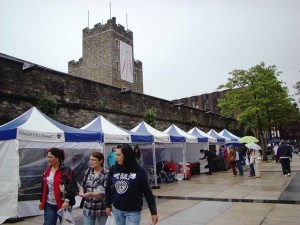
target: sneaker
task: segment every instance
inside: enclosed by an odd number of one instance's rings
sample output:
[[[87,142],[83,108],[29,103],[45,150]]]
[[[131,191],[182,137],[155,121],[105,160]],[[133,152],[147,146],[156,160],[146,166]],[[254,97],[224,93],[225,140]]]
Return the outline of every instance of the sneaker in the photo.
[[[285,174],[282,176],[287,176],[287,174]]]
[[[291,173],[288,173],[287,176],[291,176]]]

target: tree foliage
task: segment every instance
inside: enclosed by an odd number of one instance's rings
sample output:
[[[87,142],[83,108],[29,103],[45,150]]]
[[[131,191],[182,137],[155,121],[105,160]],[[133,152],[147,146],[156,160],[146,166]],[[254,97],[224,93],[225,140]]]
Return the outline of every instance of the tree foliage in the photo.
[[[220,99],[218,105],[221,109],[221,116],[234,116],[237,120],[239,125],[248,128],[255,128],[258,132],[262,141],[263,137],[263,130],[267,130],[272,126],[282,126],[288,124],[288,123],[297,119],[298,114],[292,103],[293,99],[288,96],[288,89],[283,84],[283,82],[277,79],[280,73],[274,65],[266,67],[263,62],[247,70],[235,70],[230,72],[231,78],[229,78],[227,83],[219,86],[219,89],[227,89],[227,93],[225,94],[224,98]]]
[[[58,107],[57,101],[54,96],[46,92],[44,93],[43,93],[41,97],[40,97],[38,101],[37,106],[42,112],[48,116],[53,119],[56,119],[56,115],[57,105]]]
[[[191,123],[193,127],[197,127],[199,124],[198,120],[195,116],[190,119],[190,123]]]
[[[300,81],[298,81],[293,87],[297,90],[296,95],[300,95]]]
[[[155,128],[156,124],[155,123],[156,113],[156,109],[154,109],[153,107],[147,110],[146,111],[144,117],[144,121],[150,125],[151,126]]]

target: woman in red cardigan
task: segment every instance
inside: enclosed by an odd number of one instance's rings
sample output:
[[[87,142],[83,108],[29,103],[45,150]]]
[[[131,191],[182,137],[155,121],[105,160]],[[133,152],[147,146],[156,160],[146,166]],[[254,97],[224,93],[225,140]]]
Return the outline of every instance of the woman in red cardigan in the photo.
[[[78,189],[76,179],[71,168],[64,165],[63,162],[65,158],[65,155],[63,150],[56,148],[50,148],[47,152],[47,159],[50,165],[50,167],[44,172],[42,186],[42,192],[41,199],[39,205],[39,209],[44,211],[44,225],[56,225],[57,218],[58,216],[57,211],[60,209],[66,209],[70,206],[73,206],[75,203],[75,197],[78,192]]]

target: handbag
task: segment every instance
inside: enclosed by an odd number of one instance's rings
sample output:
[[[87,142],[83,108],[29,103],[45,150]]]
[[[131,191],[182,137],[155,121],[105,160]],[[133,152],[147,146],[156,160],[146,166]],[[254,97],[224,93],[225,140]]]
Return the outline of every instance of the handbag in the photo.
[[[247,157],[245,161],[246,166],[247,165],[251,165],[250,164],[248,157]]]
[[[105,225],[116,225],[116,223],[112,212],[111,211],[111,215],[107,217],[107,219]]]
[[[71,168],[64,165],[61,168],[61,178],[62,182],[60,185],[60,197],[63,202],[67,197],[70,201],[70,203],[68,203],[72,206],[75,205],[75,196],[78,194],[79,190],[77,183],[76,176],[73,172]]]
[[[61,216],[62,219],[61,222],[62,225],[75,225],[75,223],[72,213],[71,207],[66,208],[68,209],[62,209],[57,212],[59,216]]]

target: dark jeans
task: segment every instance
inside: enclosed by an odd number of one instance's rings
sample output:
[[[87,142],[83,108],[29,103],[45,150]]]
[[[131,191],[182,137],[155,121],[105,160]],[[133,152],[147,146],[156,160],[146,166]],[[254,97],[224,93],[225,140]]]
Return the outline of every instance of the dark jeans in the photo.
[[[239,175],[243,175],[243,170],[242,161],[240,160],[236,160],[236,165],[239,171]]]
[[[290,164],[290,159],[288,158],[281,158],[280,161],[281,162],[283,175],[285,175],[289,173],[291,173]]]
[[[45,204],[44,213],[44,225],[56,225],[57,220],[58,216],[57,212],[58,210],[57,205],[54,205],[47,203]],[[61,218],[60,219],[61,221]]]
[[[209,160],[207,161],[208,163],[208,167],[209,171],[208,174],[212,174],[213,168],[213,160]]]
[[[255,176],[255,174],[254,165],[252,164],[249,165],[250,171],[249,172],[250,174],[248,175]]]

